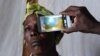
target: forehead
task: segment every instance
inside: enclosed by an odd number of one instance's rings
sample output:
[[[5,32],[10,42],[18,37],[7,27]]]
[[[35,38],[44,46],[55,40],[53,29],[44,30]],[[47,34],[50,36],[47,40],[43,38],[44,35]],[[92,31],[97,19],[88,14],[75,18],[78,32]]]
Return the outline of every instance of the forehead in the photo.
[[[24,26],[30,23],[33,24],[37,22],[37,17],[34,15],[29,15],[23,23]]]

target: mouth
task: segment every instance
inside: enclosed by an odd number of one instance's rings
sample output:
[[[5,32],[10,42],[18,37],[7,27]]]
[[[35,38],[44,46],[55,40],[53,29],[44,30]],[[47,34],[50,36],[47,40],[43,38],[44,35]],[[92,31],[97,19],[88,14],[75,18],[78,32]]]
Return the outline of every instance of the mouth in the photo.
[[[34,39],[31,43],[31,45],[32,47],[39,46],[39,41],[35,40]]]

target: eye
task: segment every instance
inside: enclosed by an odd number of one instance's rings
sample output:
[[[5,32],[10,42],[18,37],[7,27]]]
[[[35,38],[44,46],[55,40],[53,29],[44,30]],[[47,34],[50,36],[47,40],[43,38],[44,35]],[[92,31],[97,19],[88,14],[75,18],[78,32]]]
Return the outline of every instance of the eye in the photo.
[[[31,28],[30,27],[26,27],[24,30],[25,32],[30,31],[31,31]]]

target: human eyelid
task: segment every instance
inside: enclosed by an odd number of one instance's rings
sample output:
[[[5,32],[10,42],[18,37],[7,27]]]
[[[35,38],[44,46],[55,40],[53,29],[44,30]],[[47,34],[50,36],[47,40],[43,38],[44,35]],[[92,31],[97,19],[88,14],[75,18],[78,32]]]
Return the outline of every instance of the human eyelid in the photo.
[[[29,26],[25,26],[24,31],[30,31],[31,29],[31,27]]]

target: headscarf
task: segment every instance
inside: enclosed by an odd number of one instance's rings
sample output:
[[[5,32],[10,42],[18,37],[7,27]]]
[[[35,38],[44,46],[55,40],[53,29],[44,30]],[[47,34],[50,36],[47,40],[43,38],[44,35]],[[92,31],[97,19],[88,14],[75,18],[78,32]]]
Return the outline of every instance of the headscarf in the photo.
[[[53,15],[53,13],[45,8],[45,7],[42,6],[37,3],[33,3],[31,4],[28,2],[26,6],[26,10],[25,19],[28,15],[32,14],[39,15],[47,16],[45,15]]]

